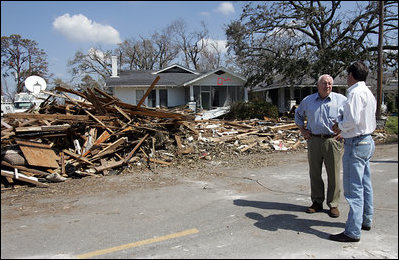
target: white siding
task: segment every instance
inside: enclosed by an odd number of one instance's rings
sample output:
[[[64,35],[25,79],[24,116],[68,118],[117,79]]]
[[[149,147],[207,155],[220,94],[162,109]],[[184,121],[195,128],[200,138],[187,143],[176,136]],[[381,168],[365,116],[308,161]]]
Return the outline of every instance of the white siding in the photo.
[[[194,83],[195,85],[208,86],[230,86],[228,85],[235,86],[241,86],[245,83],[242,80],[228,73],[225,73],[221,75],[212,74],[207,77],[197,81]]]
[[[124,87],[115,87],[114,90],[114,96],[115,96],[121,100],[122,102],[134,105],[136,105],[136,93],[134,88]]]
[[[168,89],[168,106],[171,106],[169,107],[184,105],[185,103],[185,93],[184,88],[180,87],[182,88],[172,88]]]

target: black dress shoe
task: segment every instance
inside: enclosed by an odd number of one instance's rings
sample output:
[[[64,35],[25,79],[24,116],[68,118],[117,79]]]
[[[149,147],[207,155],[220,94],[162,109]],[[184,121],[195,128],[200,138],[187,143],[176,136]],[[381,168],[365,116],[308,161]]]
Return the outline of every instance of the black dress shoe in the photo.
[[[330,235],[329,238],[331,240],[341,242],[358,242],[360,241],[360,237],[359,239],[352,238],[344,234],[344,232],[341,233],[336,235]]]
[[[310,213],[321,212],[323,209],[323,205],[316,202],[312,202],[314,203],[309,207],[307,208],[306,213]]]
[[[366,231],[370,231],[371,230],[371,226],[362,225],[362,228],[361,229]]]

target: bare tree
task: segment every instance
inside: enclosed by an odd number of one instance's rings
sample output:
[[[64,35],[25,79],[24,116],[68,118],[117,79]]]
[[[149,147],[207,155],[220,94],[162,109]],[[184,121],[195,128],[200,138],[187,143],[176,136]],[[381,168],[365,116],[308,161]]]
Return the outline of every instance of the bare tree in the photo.
[[[216,41],[212,41],[208,39],[206,42],[207,43],[207,47],[202,50],[201,54],[201,58],[199,63],[198,66],[200,70],[207,71],[213,70],[221,66],[221,64],[222,54],[218,45]]]
[[[201,26],[202,28],[196,31],[190,32],[187,31],[187,25],[185,21],[181,19],[177,19],[179,20],[174,21],[172,25],[174,30],[176,34],[176,42],[183,54],[183,59],[186,67],[190,68],[194,68],[195,70],[199,70],[199,65],[200,55],[204,50],[207,46],[206,40],[205,40],[208,36],[208,31],[204,22],[201,22]]]
[[[112,73],[111,57],[112,51],[108,50],[104,50],[100,47],[95,48],[91,48],[86,54],[81,51],[77,51],[73,59],[67,62],[74,80],[81,80],[88,75],[94,76],[101,86],[105,81]]]
[[[19,93],[23,91],[24,84],[23,83],[26,78],[32,75],[40,76],[48,80],[48,78],[52,76],[48,72],[48,67],[47,56],[44,50],[38,48],[37,42],[33,40],[20,38],[22,37],[16,33],[8,37],[3,35],[1,38],[1,64],[4,77],[15,76],[16,82],[16,93]]]
[[[239,62],[252,85],[261,82],[270,82],[278,74],[293,82],[301,81],[305,75],[310,75],[316,80],[321,73],[328,73],[334,77],[344,70],[351,61],[358,60],[368,61],[372,70],[376,62],[377,50],[372,37],[378,34],[378,10],[376,1],[358,1],[358,8],[347,13],[343,13],[341,6],[341,1],[272,1],[270,2],[256,2],[247,4],[243,9],[240,19],[232,22],[227,29],[229,51],[235,53]],[[398,46],[397,41],[397,5],[397,1],[386,1],[385,34],[385,50],[395,50],[397,55]]]

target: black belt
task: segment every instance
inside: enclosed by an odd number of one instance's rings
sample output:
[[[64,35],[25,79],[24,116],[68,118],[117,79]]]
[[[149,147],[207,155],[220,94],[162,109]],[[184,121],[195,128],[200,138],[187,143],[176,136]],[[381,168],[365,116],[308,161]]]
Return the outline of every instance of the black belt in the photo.
[[[312,136],[318,137],[326,139],[330,138],[334,138],[336,136],[334,135],[322,135],[312,134]]]

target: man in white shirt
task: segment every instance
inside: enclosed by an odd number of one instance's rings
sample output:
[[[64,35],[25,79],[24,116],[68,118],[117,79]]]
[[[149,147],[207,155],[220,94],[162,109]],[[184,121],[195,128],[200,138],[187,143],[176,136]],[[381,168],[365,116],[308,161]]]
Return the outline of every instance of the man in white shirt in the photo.
[[[329,239],[340,242],[360,242],[361,230],[370,230],[371,228],[373,213],[373,192],[371,180],[370,164],[370,160],[374,153],[375,147],[371,134],[376,128],[376,99],[370,90],[366,85],[365,81],[368,75],[368,68],[361,62],[358,61],[351,64],[347,69],[347,83],[350,87],[347,91],[347,100],[344,105],[342,120],[333,125],[333,129],[335,133],[340,133],[344,140],[343,171],[343,181],[344,195],[350,207],[344,232],[336,235],[330,235]]]

